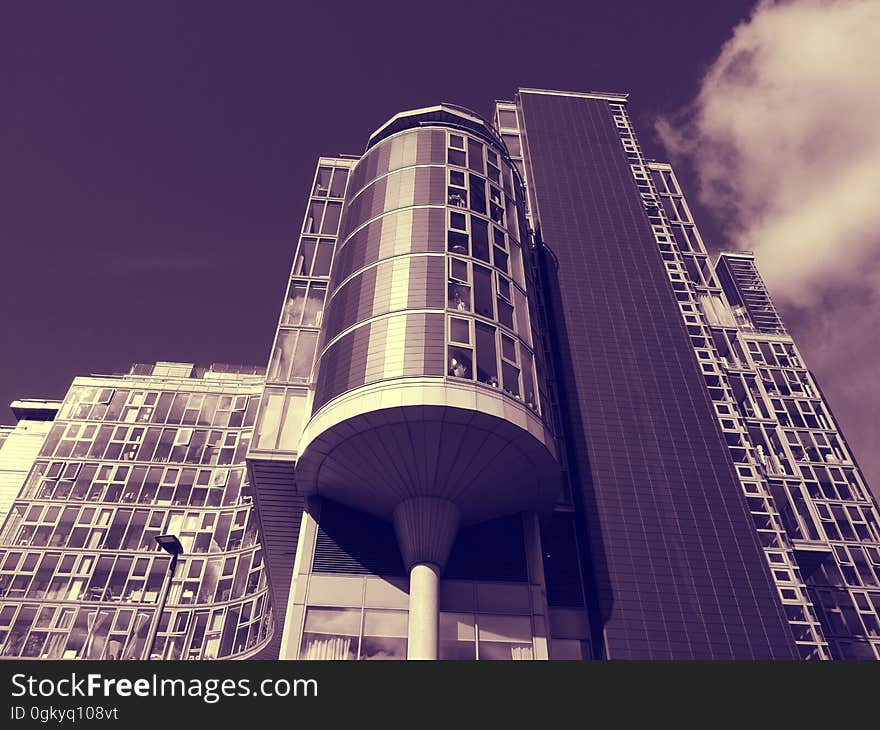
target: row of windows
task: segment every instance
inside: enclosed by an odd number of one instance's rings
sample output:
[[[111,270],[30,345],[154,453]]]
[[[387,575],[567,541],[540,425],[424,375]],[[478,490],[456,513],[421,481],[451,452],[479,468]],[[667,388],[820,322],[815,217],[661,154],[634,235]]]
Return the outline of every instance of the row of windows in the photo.
[[[307,611],[300,653],[301,659],[368,660],[401,660],[406,658],[408,612],[376,609],[309,607]],[[439,659],[526,660],[533,659],[531,618],[527,616],[493,615],[441,612],[439,627]]]
[[[125,555],[58,553],[19,553],[8,551],[0,575],[0,598],[32,600],[154,604],[158,601],[168,567],[168,559]],[[170,587],[168,600],[171,605],[180,605],[234,601],[266,589],[266,582],[259,551],[242,555],[207,559],[186,559],[184,564],[178,566],[177,577]],[[8,571],[8,567],[17,563],[19,567]]]
[[[805,371],[786,369],[769,369],[757,367],[757,370],[767,393],[785,396],[804,396],[814,398],[819,398],[817,393]]]
[[[173,462],[209,465],[226,465],[244,462],[251,432],[213,430],[189,427],[127,426],[100,425],[89,423],[55,423],[41,449],[41,456],[47,456],[132,461]]]
[[[784,433],[796,461],[807,461],[834,464],[848,461],[839,438],[836,434],[828,434],[820,432],[787,430]]]
[[[813,401],[799,398],[785,398],[771,397],[770,401],[774,411],[774,417],[783,427],[810,428],[831,430],[829,419],[825,415],[822,403],[818,400]]]
[[[516,205],[512,198],[505,196],[499,188],[488,182],[488,200],[487,196],[487,181],[477,175],[450,168],[446,199],[449,206],[468,209],[490,219],[494,224],[505,227],[505,215],[507,222],[507,227],[515,232],[517,225]]]
[[[249,503],[251,498],[243,467],[228,469],[214,469],[172,468],[72,462],[39,462],[34,465],[20,497],[42,500],[86,500],[90,502],[141,504],[187,504],[193,506],[226,506]]]
[[[814,591],[814,604],[827,633],[831,635],[843,636],[866,635],[872,637],[880,637],[880,624],[876,614],[880,611],[880,593],[849,592],[837,590],[820,590]]]
[[[255,396],[214,393],[130,390],[87,386],[74,386],[70,391],[59,413],[57,420],[94,420],[121,421],[129,423],[158,423],[212,426],[216,428],[239,428],[252,426],[259,397]]]
[[[747,340],[746,345],[754,363],[780,367],[804,368],[793,344],[787,343],[770,342]]]
[[[486,178],[497,186],[504,186],[507,193],[512,196],[513,187],[510,183],[507,175],[502,182],[502,163],[497,153],[476,139],[457,134],[449,133],[447,156],[447,164],[459,167],[466,168]],[[498,202],[500,206],[500,192]]]
[[[520,247],[511,240],[511,249],[507,247],[503,230],[495,226],[489,226],[487,222],[473,215],[468,216],[451,211],[449,219],[449,229],[447,233],[447,251],[457,255],[468,256],[492,265],[508,276],[512,276],[520,287],[526,287]]]
[[[0,644],[3,656],[45,659],[145,659],[146,643],[155,614],[155,609],[94,606],[80,607],[7,603],[0,608]],[[267,610],[265,595],[239,604],[204,610],[166,610],[162,616],[152,658],[172,659],[216,659],[238,654],[253,648],[269,637],[271,615]]]
[[[497,322],[511,330],[517,332],[522,339],[528,343],[532,343],[531,328],[527,299],[520,289],[511,286],[511,281],[501,274],[479,264],[470,262],[454,257],[450,257],[447,307],[458,312],[472,312],[480,316]]]
[[[846,540],[855,541],[880,541],[880,533],[875,518],[870,512],[862,513],[860,507],[855,505],[848,505],[815,503],[815,508],[819,515],[823,530],[828,539],[834,541]]]
[[[229,551],[257,546],[258,539],[257,522],[254,512],[247,508],[237,510],[185,512],[165,509],[141,509],[73,506],[16,504],[12,508],[3,528],[2,544],[11,546],[56,547],[114,550],[155,550],[155,538],[163,534],[177,534],[187,554]]]
[[[457,317],[449,317],[448,375],[457,378],[472,380],[503,390],[518,400],[522,400],[530,409],[537,410],[537,400],[535,395],[534,372],[531,352],[521,343],[488,323]]]

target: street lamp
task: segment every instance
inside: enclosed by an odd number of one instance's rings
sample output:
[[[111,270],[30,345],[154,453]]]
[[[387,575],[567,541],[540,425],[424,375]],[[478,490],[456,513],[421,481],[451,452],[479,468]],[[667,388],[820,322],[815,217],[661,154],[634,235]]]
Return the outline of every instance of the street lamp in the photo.
[[[167,534],[154,537],[160,547],[172,556],[163,584],[156,614],[152,623],[146,644],[146,659],[152,658],[153,651],[162,614],[165,608],[171,583],[174,577],[179,556],[183,553],[183,547],[178,537],[172,534]]]

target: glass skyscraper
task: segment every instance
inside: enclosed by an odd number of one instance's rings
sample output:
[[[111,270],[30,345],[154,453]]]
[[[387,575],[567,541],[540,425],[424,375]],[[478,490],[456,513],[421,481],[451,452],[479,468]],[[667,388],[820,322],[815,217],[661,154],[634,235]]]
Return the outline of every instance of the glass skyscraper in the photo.
[[[709,256],[671,166],[644,159],[628,116],[626,95],[520,89],[513,100],[496,102],[491,122],[454,103],[397,113],[368,138],[364,154],[319,158],[266,372],[160,364],[121,376],[75,380],[0,534],[0,630],[4,656],[141,658],[274,657],[312,659],[809,659],[880,658],[880,515],[851,452],[746,251]],[[179,537],[184,553],[173,575],[153,539],[163,533]]]

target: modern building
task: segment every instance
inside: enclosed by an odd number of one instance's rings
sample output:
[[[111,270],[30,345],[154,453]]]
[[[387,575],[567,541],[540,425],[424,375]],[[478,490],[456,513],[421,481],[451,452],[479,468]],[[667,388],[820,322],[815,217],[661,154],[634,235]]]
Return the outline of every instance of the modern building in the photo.
[[[708,255],[671,166],[644,159],[632,128],[625,95],[520,89],[513,100],[496,102],[491,121],[450,103],[396,114],[369,136],[363,154],[319,158],[266,371],[160,363],[119,376],[76,379],[0,534],[0,641],[3,655],[31,657],[377,659],[809,659],[880,658],[880,517],[877,505],[814,379],[787,332],[748,252]],[[180,565],[153,543],[163,533],[180,539]]]
[[[723,659],[868,657],[877,654],[878,510],[826,405],[785,331],[747,253],[726,254],[711,262],[670,167],[644,159],[628,118],[626,95],[521,89],[513,101],[496,103],[492,123],[451,103],[396,114],[369,137],[362,156],[320,158],[269,366],[269,380],[249,461],[264,531],[266,559],[281,635],[279,655],[288,658],[570,658]]]
[[[196,368],[191,364],[161,363],[135,366],[125,375],[76,377],[61,406],[46,404],[55,416],[22,489],[14,500],[0,535],[0,654],[3,658],[164,659],[246,658],[257,654],[270,642],[274,624],[245,461],[264,381],[262,370],[222,367]],[[178,557],[159,550],[155,537],[174,534],[184,552]],[[37,405],[15,403],[23,415],[33,414]],[[4,454],[15,432],[4,443]]]

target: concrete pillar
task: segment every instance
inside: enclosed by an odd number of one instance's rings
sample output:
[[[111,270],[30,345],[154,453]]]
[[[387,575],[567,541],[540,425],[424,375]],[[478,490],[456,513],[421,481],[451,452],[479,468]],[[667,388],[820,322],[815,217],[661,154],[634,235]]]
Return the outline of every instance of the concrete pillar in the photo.
[[[410,594],[407,659],[412,660],[434,660],[438,658],[439,642],[439,589],[440,567],[432,563],[415,563],[410,570]]]
[[[403,560],[410,572],[410,589],[408,639],[408,659],[437,659],[439,643],[439,579],[456,536],[460,521],[460,512],[456,505],[445,499],[433,497],[414,497],[399,503],[394,510],[394,524]]]

